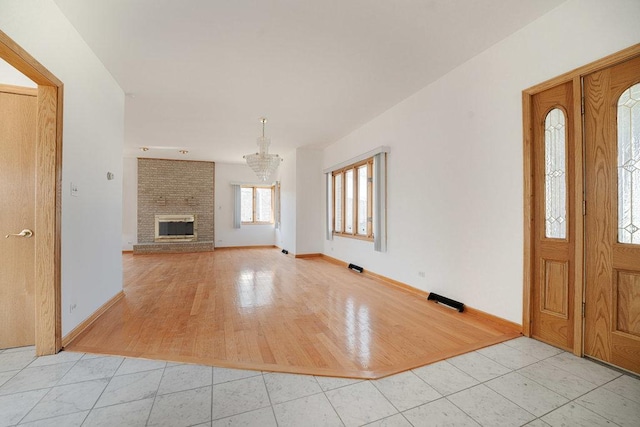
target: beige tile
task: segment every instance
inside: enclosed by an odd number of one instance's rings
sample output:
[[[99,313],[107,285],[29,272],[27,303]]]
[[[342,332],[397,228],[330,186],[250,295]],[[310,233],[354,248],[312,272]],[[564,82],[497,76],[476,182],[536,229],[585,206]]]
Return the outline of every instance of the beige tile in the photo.
[[[454,427],[477,427],[479,424],[448,400],[443,398],[407,411],[402,414],[410,421],[412,426],[419,427],[447,426]]]
[[[326,396],[344,423],[348,427],[357,426],[388,417],[397,413],[397,411],[393,406],[370,382],[366,381],[333,390],[326,392]]]
[[[303,423],[307,427],[329,427],[331,426],[342,427],[343,424],[336,412],[326,397],[323,393],[305,397],[280,404],[274,405],[273,409],[280,427],[296,427]]]
[[[462,391],[447,397],[451,402],[482,425],[495,427],[504,426],[522,425],[535,419],[536,417],[487,387],[481,384],[479,385]]]
[[[429,402],[438,399],[442,396],[433,388],[411,371],[407,371],[402,373],[394,375],[371,382],[400,412]]]
[[[478,384],[477,380],[465,373],[446,361],[442,361],[415,369],[412,371],[442,395],[448,395],[460,391]]]

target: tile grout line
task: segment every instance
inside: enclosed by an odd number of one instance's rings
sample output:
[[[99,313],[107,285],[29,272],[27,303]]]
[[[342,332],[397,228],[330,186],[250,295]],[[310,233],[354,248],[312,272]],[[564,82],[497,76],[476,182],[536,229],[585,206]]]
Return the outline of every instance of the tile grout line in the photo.
[[[267,408],[269,406],[265,406],[260,408],[245,410],[247,411],[242,411],[235,414],[213,419],[213,414],[211,422],[229,418],[244,414],[261,409]],[[215,385],[220,385],[243,380],[256,378],[261,375],[254,375],[254,376],[227,381]],[[179,392],[168,393],[165,395],[172,394],[182,392],[182,391],[177,391]],[[205,387],[199,387],[192,389],[188,389],[190,390],[194,390]],[[202,364],[197,366],[203,366]],[[234,369],[233,367],[229,369]],[[184,390],[184,391],[188,391],[188,390]],[[266,389],[266,383],[265,386]]]
[[[269,389],[266,383],[265,375],[266,375],[264,371],[260,371],[262,372],[262,377],[264,386],[267,393],[267,396],[269,400],[271,411],[273,415],[276,426],[280,426],[277,418],[275,412],[274,406],[270,396]]]
[[[336,409],[331,401],[327,395],[328,391],[336,390],[340,388],[347,387],[348,385],[337,387],[336,389],[329,390],[325,391],[322,387],[316,376],[315,375],[313,376],[320,387],[325,398],[329,403],[331,408],[334,412],[344,427],[346,424],[339,413]],[[355,384],[359,384],[357,383],[353,383]],[[349,385],[353,385],[353,384],[350,384]]]
[[[213,422],[214,404],[213,395],[213,391],[215,376],[215,370],[213,366],[211,368],[211,388],[210,409],[210,417],[209,422],[212,426]]]
[[[150,410],[145,423],[145,426],[148,426],[150,418],[156,403],[157,398],[160,394],[158,392],[166,371],[168,363],[165,360],[165,363],[161,377],[156,390]]]
[[[56,382],[55,386],[49,387],[49,389],[38,401],[18,422],[17,424],[19,424],[38,406],[42,401],[64,377],[64,375]],[[27,365],[21,369],[20,369],[19,373],[21,372],[34,362],[36,359],[37,361],[37,356],[34,356],[34,359]],[[70,368],[72,369],[81,358],[77,360],[76,359],[76,363]],[[65,374],[65,375],[69,372],[65,373]]]
[[[473,385],[442,397],[457,408],[471,419],[478,424],[482,426],[482,423],[462,408],[455,404],[455,402],[451,401],[448,397],[479,386],[482,385],[500,396],[504,398],[509,402],[512,403],[527,413],[531,415],[536,419],[535,414],[532,414],[524,408],[504,396],[491,388],[486,383],[495,379],[503,377],[512,373],[516,371],[503,365],[500,365],[511,371],[485,381],[480,381],[476,378],[456,366],[452,364],[451,365],[455,368],[468,375],[472,378],[479,382],[477,384]],[[488,356],[487,359],[492,360]],[[526,422],[529,423],[534,420]]]

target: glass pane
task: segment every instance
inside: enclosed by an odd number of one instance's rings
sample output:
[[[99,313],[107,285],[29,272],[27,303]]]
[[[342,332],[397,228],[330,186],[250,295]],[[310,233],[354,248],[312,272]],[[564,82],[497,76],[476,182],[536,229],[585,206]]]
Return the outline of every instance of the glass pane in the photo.
[[[342,176],[343,175],[339,174],[334,176],[334,217],[335,223],[334,227],[336,232],[343,232],[342,215],[342,189]]]
[[[272,192],[271,188],[256,188],[256,204],[255,208],[256,222],[272,222]]]
[[[345,205],[345,232],[349,233],[353,233],[353,219],[354,214],[353,210],[354,192],[354,175],[353,170],[348,170],[345,174],[345,190],[346,194]]]
[[[253,222],[253,187],[241,187],[241,222]]]
[[[358,208],[357,215],[358,213],[357,230],[358,234],[366,235],[367,233],[367,165],[363,165],[357,169],[358,177]]]
[[[545,230],[546,238],[566,238],[566,149],[565,138],[566,134],[565,123],[565,116],[562,110],[555,108],[548,113],[545,119]]]
[[[617,111],[618,159],[618,238],[619,243],[640,244],[640,116],[640,82],[626,90],[619,98]]]

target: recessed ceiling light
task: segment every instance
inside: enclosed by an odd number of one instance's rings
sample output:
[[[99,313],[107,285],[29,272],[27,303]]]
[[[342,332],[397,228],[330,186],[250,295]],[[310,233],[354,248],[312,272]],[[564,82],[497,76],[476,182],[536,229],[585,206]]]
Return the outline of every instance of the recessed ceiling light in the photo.
[[[140,150],[144,152],[149,151],[149,148],[147,147],[140,147]]]
[[[186,150],[179,150],[177,151],[181,154],[186,154],[190,151]]]

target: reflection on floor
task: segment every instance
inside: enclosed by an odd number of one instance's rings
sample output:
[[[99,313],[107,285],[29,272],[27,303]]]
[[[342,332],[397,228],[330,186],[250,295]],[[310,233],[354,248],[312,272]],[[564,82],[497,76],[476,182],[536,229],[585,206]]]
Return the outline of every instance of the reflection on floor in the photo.
[[[238,425],[247,426],[420,426],[453,425],[514,426],[529,423],[534,426],[564,426],[607,425],[636,426],[640,416],[640,380],[522,336],[513,340],[378,380],[361,380],[240,370],[198,365],[177,364],[160,361],[64,352],[35,359],[33,347],[0,351],[0,426],[20,425],[57,426],[222,426]]]
[[[99,318],[85,333],[68,346],[66,350],[204,364],[223,367],[360,378],[378,378],[498,343],[519,336],[518,330],[508,323],[496,323],[465,312],[461,314],[428,301],[423,297],[395,288],[380,280],[359,274],[320,258],[298,259],[284,255],[275,249],[235,249],[193,254],[124,255],[125,297]]]

